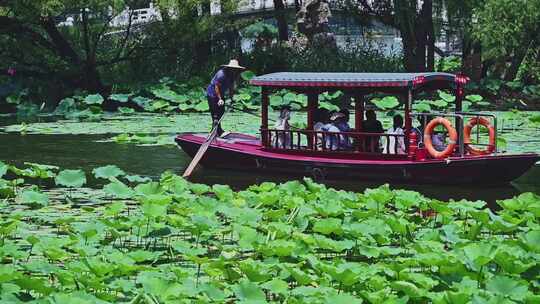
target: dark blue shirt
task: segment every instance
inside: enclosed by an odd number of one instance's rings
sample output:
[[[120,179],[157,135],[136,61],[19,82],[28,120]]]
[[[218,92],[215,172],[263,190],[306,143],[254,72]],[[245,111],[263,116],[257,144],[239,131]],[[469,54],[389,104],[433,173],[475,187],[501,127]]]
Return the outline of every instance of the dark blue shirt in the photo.
[[[234,81],[223,69],[220,69],[215,75],[211,81],[211,82],[207,89],[207,96],[211,98],[218,98],[217,93],[215,90],[215,85],[219,85],[221,97],[225,98],[224,93],[231,90],[233,85]]]

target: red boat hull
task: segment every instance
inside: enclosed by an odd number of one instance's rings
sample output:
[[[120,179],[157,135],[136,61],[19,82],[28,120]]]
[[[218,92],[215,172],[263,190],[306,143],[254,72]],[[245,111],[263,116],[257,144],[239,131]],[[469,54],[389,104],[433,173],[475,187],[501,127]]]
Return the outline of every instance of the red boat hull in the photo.
[[[519,177],[528,171],[540,158],[537,154],[501,155],[459,157],[442,160],[413,161],[409,160],[377,160],[355,159],[340,159],[324,157],[316,157],[264,151],[256,138],[247,135],[235,134],[229,139],[219,139],[211,145],[201,161],[203,167],[279,173],[297,176],[320,177],[364,181],[376,181],[418,184],[466,184],[470,183],[491,184],[507,183]],[[176,137],[177,144],[189,155],[193,157],[205,139],[204,135],[190,134],[183,134]]]

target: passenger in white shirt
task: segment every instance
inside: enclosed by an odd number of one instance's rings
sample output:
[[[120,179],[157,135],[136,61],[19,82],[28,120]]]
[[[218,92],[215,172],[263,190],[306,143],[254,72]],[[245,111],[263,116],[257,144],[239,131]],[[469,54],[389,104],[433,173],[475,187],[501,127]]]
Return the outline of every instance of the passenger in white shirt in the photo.
[[[406,150],[405,149],[404,136],[387,136],[387,143],[384,147],[384,153],[389,154],[405,154]],[[403,117],[398,114],[393,117],[393,127],[388,130],[386,134],[397,135],[404,135],[403,122]]]
[[[274,126],[274,130],[282,130],[285,132],[278,132],[277,135],[275,144],[276,148],[280,148],[287,149],[291,148],[291,135],[289,131],[290,129],[289,121],[290,119],[290,107],[283,107],[280,112],[280,115]]]

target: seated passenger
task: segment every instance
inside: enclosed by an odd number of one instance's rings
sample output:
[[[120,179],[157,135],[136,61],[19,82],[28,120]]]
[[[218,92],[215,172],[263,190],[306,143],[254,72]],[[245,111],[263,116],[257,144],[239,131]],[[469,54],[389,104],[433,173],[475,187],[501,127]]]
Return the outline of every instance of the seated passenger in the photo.
[[[314,127],[314,131],[322,131],[322,128],[328,123],[329,119],[329,114],[328,110],[320,108],[315,111],[314,116],[314,123],[315,121]]]
[[[393,116],[393,127],[387,131],[388,134],[397,135],[401,136],[387,136],[387,142],[384,148],[384,154],[405,154],[406,150],[405,149],[404,137],[400,135],[404,135],[403,122],[403,118],[400,114]]]
[[[331,118],[332,124],[341,132],[352,132],[352,130],[348,124],[348,115],[347,117],[348,111],[343,109],[342,111],[334,113]],[[352,145],[350,139],[348,135],[339,135],[338,142],[338,150],[347,150],[352,149]]]
[[[371,110],[366,110],[366,120],[364,120],[362,124],[363,128],[362,127],[362,132],[367,133],[384,133],[384,129],[381,122],[377,120],[375,111]],[[373,136],[366,136],[365,141],[365,152],[381,152],[380,145],[380,136],[371,135]]]
[[[314,120],[315,122],[314,127],[314,131],[319,132],[339,132],[339,129],[335,128],[330,122],[330,115],[329,111],[325,109],[318,108],[314,115]],[[331,140],[332,136],[325,134],[321,133],[317,133],[316,137],[317,149],[332,149],[333,145],[337,150],[337,141],[333,144]]]
[[[280,114],[274,126],[274,130],[281,130],[286,131],[290,130],[289,120],[290,120],[290,107],[283,107],[280,112]],[[291,148],[291,136],[290,132],[277,132],[277,137],[276,137],[274,146],[277,148],[285,148],[283,149]]]

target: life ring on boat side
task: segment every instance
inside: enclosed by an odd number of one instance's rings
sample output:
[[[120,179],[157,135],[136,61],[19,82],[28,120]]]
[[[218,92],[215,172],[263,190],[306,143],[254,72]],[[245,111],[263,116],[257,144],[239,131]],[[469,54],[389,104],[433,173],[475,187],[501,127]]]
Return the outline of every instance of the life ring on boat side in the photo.
[[[468,153],[475,156],[491,154],[495,151],[495,128],[491,124],[487,118],[481,117],[475,117],[470,119],[467,124],[464,128],[464,144],[466,149]],[[473,147],[471,137],[472,129],[477,125],[481,125],[487,128],[489,132],[489,143],[486,149],[480,149]]]
[[[457,143],[458,137],[457,133],[455,129],[452,125],[450,121],[442,117],[437,117],[429,122],[425,128],[424,135],[424,144],[425,148],[432,157],[438,159],[443,159],[451,155],[454,151]],[[434,129],[440,125],[444,126],[448,133],[449,139],[449,143],[446,148],[442,151],[438,151],[434,146],[432,141],[432,137]]]

